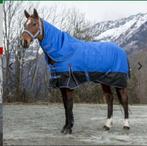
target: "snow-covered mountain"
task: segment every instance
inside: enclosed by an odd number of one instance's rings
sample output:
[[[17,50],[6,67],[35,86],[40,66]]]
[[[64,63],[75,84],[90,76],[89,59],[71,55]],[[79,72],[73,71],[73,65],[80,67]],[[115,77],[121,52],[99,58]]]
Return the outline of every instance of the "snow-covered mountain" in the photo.
[[[130,16],[126,18],[119,19],[114,21],[108,21],[100,22],[91,27],[88,31],[93,35],[95,41],[112,41],[118,43],[120,46],[125,48],[129,53],[135,52],[141,50],[147,50],[147,12],[146,14],[138,13],[140,14]]]

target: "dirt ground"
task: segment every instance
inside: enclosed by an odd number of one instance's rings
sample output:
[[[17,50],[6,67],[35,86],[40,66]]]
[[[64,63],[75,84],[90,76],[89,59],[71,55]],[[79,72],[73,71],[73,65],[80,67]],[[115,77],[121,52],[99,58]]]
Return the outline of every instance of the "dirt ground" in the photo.
[[[60,133],[60,131],[64,123],[64,110],[62,104],[51,104],[49,105],[5,105],[3,108],[3,121],[4,131],[3,135],[4,139],[4,145],[65,145],[108,145],[106,144],[113,145],[147,145],[147,105],[141,106],[130,106],[130,123],[131,129],[128,131],[122,129],[123,125],[123,114],[121,110],[120,106],[114,106],[114,120],[112,129],[109,131],[104,131],[103,126],[105,122],[107,109],[106,105],[86,104],[75,104],[74,107],[75,124],[73,130],[73,135],[64,135]]]

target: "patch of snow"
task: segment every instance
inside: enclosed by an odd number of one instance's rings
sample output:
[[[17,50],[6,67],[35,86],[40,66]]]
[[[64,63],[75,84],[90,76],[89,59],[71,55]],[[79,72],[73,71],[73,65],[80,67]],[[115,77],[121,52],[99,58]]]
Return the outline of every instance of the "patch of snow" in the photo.
[[[101,34],[97,37],[95,39],[99,40],[103,38],[112,37],[112,39],[117,38],[123,33],[127,31],[135,22],[136,21],[132,20],[128,22],[122,26],[121,26],[117,28],[115,28],[108,30]]]
[[[147,14],[145,14],[142,16],[131,17],[133,18],[127,21],[126,19],[126,23],[122,24],[124,25],[119,25],[119,27],[114,27],[103,32],[99,35],[94,38],[94,40],[101,40],[101,41],[105,40],[109,41],[107,40],[113,40],[118,39],[121,35],[125,35],[128,39],[129,38],[137,31],[137,29],[147,21]],[[115,23],[114,21],[113,23]]]

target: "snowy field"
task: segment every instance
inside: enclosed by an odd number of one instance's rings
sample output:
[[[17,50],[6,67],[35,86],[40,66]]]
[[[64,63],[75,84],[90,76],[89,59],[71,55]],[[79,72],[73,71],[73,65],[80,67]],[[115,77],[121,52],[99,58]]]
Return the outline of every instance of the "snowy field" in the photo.
[[[130,106],[130,123],[131,129],[128,131],[122,129],[123,125],[123,114],[121,111],[120,106],[114,106],[114,120],[112,129],[108,132],[103,130],[103,126],[105,122],[106,116],[106,105],[86,104],[75,104],[74,107],[75,124],[73,130],[73,135],[64,135],[60,133],[60,131],[64,123],[64,110],[62,104],[51,104],[49,105],[5,105],[3,109],[4,137],[4,144],[7,145],[67,145],[101,145],[147,145],[147,106]]]

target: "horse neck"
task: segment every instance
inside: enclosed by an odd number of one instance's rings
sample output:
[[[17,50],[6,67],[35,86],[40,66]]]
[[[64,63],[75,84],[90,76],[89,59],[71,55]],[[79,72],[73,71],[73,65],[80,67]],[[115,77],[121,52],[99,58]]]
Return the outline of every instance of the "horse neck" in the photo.
[[[50,47],[55,47],[53,48],[58,47],[59,47],[60,44],[61,46],[62,39],[61,41],[62,37],[61,39],[62,35],[62,31],[57,28],[46,21],[44,19],[42,22],[43,28],[44,38],[43,39],[44,41],[48,41],[48,44],[49,42],[52,46]]]
[[[62,46],[63,41],[62,40],[63,33],[58,29],[46,21],[42,20],[43,37],[43,40],[39,41],[42,48],[46,56],[46,59],[47,63],[52,64],[53,64],[56,62],[52,60],[50,56],[53,56],[51,55],[52,51],[56,52],[60,51],[59,50]]]

